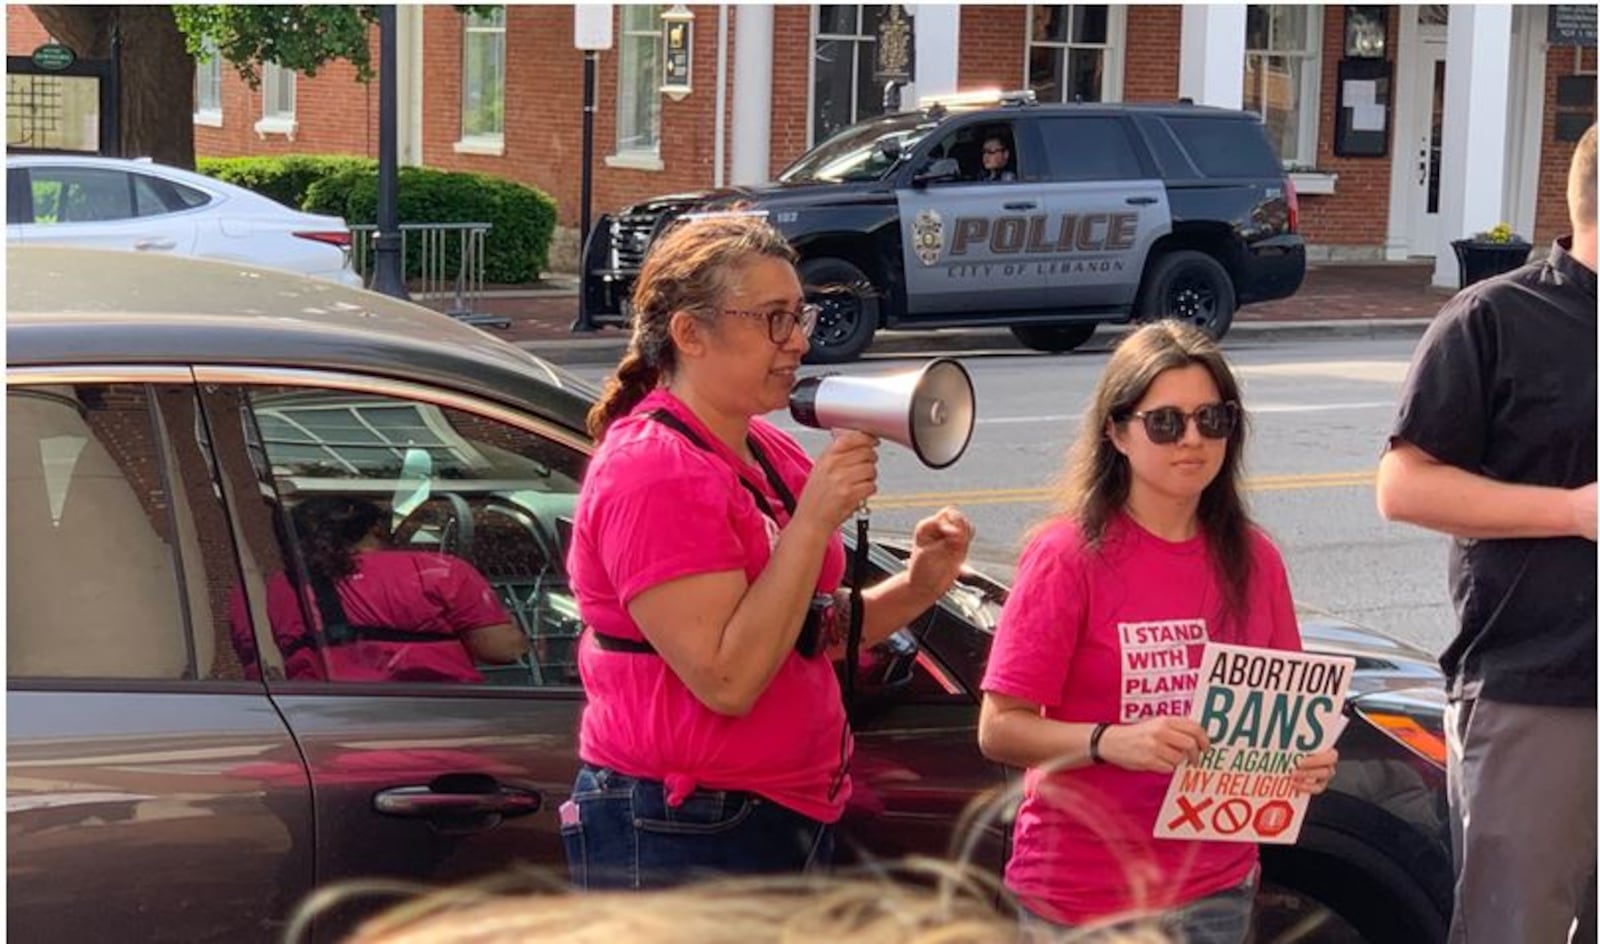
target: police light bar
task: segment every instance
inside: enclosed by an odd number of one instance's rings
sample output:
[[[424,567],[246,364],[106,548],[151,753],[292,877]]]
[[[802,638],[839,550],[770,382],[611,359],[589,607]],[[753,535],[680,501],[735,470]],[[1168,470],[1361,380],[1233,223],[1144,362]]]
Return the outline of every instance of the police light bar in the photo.
[[[728,210],[693,211],[681,214],[678,218],[682,220],[693,220],[738,217],[757,217],[764,218],[769,215],[769,211],[762,209],[732,209]]]
[[[940,108],[977,107],[1001,104],[1035,104],[1037,99],[1035,92],[1031,89],[1004,91],[997,89],[982,89],[970,91],[920,97],[918,103],[921,109]]]

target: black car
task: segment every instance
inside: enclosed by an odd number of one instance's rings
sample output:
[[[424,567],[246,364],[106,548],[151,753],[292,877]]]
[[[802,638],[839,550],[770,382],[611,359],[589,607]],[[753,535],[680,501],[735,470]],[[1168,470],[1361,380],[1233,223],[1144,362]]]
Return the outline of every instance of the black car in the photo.
[[[16,940],[238,942],[274,940],[310,888],[369,874],[457,882],[523,862],[564,869],[556,811],[573,782],[581,695],[573,665],[579,622],[562,565],[576,490],[591,448],[583,422],[595,392],[539,359],[431,311],[332,283],[222,263],[67,249],[19,249],[8,252],[7,518],[8,926]],[[1441,941],[1451,898],[1440,742],[1441,682],[1426,653],[1347,623],[1306,615],[1302,626],[1308,647],[1358,660],[1341,766],[1329,792],[1313,801],[1300,845],[1267,851],[1259,927],[1270,930],[1307,915],[1323,920],[1313,940]],[[302,674],[262,602],[280,575],[305,573],[289,510],[312,496],[360,495],[388,511],[401,547],[455,554],[482,572],[531,644],[518,663],[480,666],[481,683],[365,680]],[[840,848],[884,857],[945,854],[968,802],[1016,783],[1016,772],[987,762],[976,749],[977,691],[1005,586],[972,571],[940,602],[877,649],[859,685],[854,795],[841,831]],[[1010,826],[1001,816],[976,837],[976,862],[997,872],[1004,864]],[[871,550],[875,576],[901,568],[905,549],[889,541]],[[318,935],[331,940],[355,913],[335,912]],[[313,634],[312,655],[339,642]]]
[[[658,197],[600,218],[585,247],[582,305],[595,324],[626,324],[633,283],[647,248],[664,226],[684,214],[740,209],[765,213],[798,249],[801,277],[823,309],[808,358],[816,363],[852,360],[869,345],[876,329],[1005,325],[1029,348],[1067,351],[1087,341],[1098,323],[1150,318],[1185,318],[1221,338],[1240,305],[1290,296],[1300,287],[1306,265],[1295,194],[1255,114],[1193,105],[1036,104],[1028,92],[979,105],[970,99],[872,119],[846,129],[795,160],[772,184]],[[985,180],[984,147],[1008,160],[1002,180]]]

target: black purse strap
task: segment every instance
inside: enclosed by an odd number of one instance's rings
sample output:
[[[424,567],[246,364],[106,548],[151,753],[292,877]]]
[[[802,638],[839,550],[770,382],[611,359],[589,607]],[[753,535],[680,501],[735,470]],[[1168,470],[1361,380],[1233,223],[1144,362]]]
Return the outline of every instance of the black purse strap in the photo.
[[[746,443],[769,484],[791,518],[796,510],[797,504],[792,492],[753,437],[747,437]],[[711,446],[694,430],[678,416],[663,408],[658,408],[649,414],[650,418],[678,432],[696,446],[706,452],[713,452]],[[763,514],[774,521],[778,520],[764,494],[740,473],[738,477],[740,482],[751,495]]]
[[[370,641],[404,643],[425,643],[454,642],[457,638],[455,634],[401,630],[390,627],[351,625],[333,582],[321,574],[312,574],[311,583],[323,629],[323,638],[327,645],[334,646],[348,645],[360,641]]]

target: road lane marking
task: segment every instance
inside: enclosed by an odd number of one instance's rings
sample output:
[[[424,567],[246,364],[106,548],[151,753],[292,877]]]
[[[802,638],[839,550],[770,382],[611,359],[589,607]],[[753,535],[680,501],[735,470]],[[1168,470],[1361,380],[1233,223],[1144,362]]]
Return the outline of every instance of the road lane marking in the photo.
[[[1047,503],[1054,500],[1056,489],[1050,486],[1037,487],[895,494],[888,494],[872,498],[869,503],[871,509],[878,510],[956,505],[1021,504]],[[1370,486],[1374,481],[1376,469],[1345,472],[1310,473],[1258,476],[1245,479],[1244,486],[1247,491],[1286,491]]]

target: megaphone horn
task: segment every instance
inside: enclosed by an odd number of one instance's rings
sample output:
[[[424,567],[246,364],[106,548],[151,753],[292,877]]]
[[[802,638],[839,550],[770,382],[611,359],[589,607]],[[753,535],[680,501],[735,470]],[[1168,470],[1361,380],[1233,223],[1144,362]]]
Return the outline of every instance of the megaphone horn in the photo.
[[[919,369],[874,377],[856,377],[834,374],[801,379],[790,394],[790,413],[798,423],[814,428],[860,430],[898,443],[912,450],[923,464],[936,470],[950,466],[965,452],[975,426],[975,394],[969,374],[957,360],[939,357]]]

